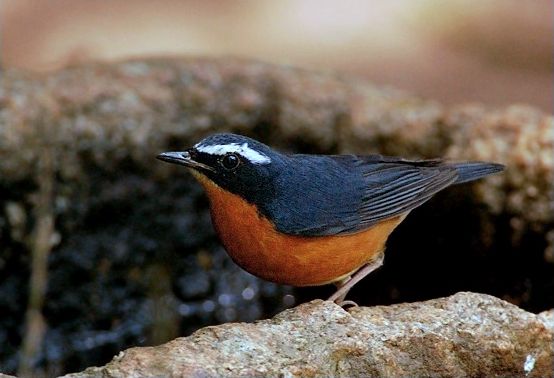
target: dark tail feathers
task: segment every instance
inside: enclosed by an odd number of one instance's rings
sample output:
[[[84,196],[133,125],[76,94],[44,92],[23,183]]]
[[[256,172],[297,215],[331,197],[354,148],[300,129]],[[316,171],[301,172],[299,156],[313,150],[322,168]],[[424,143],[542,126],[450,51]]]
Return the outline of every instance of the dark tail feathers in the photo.
[[[484,162],[462,162],[458,163],[453,163],[452,166],[455,167],[458,173],[458,178],[455,184],[463,183],[471,181],[499,172],[503,171],[505,167],[501,164]]]

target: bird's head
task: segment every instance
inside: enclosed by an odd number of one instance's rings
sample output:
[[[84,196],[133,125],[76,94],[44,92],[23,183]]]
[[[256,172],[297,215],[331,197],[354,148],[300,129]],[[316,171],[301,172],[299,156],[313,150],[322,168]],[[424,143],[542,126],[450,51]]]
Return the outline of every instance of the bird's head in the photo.
[[[264,144],[247,137],[234,134],[225,133],[212,135],[202,140],[189,149],[179,152],[166,152],[156,156],[160,160],[184,166],[192,170],[196,177],[202,179],[207,178],[220,187],[226,190],[244,197],[250,202],[262,191],[271,190],[271,183],[285,157]]]

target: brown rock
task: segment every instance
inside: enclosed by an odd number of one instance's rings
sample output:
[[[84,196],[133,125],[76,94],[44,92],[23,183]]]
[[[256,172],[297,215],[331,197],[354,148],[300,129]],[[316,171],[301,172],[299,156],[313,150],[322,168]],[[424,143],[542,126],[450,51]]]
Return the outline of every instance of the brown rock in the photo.
[[[153,376],[200,377],[277,376],[282,377],[303,376],[342,376],[346,377],[367,376],[509,376],[552,377],[553,352],[552,348],[553,332],[545,327],[539,318],[495,297],[471,293],[459,293],[450,297],[423,302],[373,307],[356,307],[348,312],[330,302],[314,301],[283,312],[272,319],[249,324],[237,323],[204,328],[185,338],[180,338],[156,347],[134,348],[122,352],[104,367],[88,369],[82,373],[70,374],[65,377],[130,377]]]
[[[554,336],[554,309],[551,310],[542,312],[539,314],[539,318],[550,331]],[[554,342],[550,344],[550,349],[553,356],[554,356]]]
[[[554,309],[550,309],[552,310],[542,312],[538,315],[540,320],[553,332],[554,332]]]
[[[182,301],[208,299],[215,303],[222,292],[215,292],[221,271],[199,291],[190,293],[185,286],[166,281],[159,292],[156,282],[144,281],[150,271],[164,270],[181,273],[197,266],[196,255],[212,255],[215,250],[206,251],[206,241],[214,237],[202,192],[184,171],[156,162],[154,156],[164,150],[187,147],[210,132],[229,131],[243,133],[286,150],[320,153],[379,153],[415,157],[438,157],[492,160],[507,164],[507,172],[468,185],[449,189],[412,214],[394,234],[404,233],[395,249],[404,253],[396,260],[388,253],[381,294],[375,291],[372,303],[382,303],[376,296],[391,302],[409,299],[434,297],[469,287],[486,290],[522,306],[542,310],[553,306],[546,294],[554,276],[554,214],[550,207],[554,200],[554,121],[550,114],[522,105],[494,109],[479,105],[446,106],[396,90],[378,87],[359,79],[237,59],[187,58],[130,61],[113,64],[88,64],[41,76],[10,70],[0,72],[0,274],[6,284],[0,294],[10,306],[6,324],[20,324],[26,294],[11,287],[24,287],[33,231],[40,164],[47,151],[52,160],[54,227],[49,242],[55,250],[50,276],[47,324],[52,328],[60,327],[65,338],[46,339],[46,346],[57,342],[68,358],[96,354],[66,346],[84,332],[101,333],[106,329],[89,329],[99,324],[118,324],[123,319],[134,322],[133,313],[151,292],[158,298],[173,298],[175,285]],[[412,269],[408,257],[421,262],[432,274],[458,271],[451,290],[434,291],[435,282],[417,282],[415,291],[410,281],[392,282]],[[184,326],[187,331],[198,317],[214,323],[231,320],[217,317],[224,308],[200,312],[177,318],[175,301],[168,301],[166,319],[178,319],[164,335]],[[413,241],[444,224],[433,236],[434,245],[419,245],[420,255],[413,254]],[[244,314],[260,314],[262,306],[245,312],[243,300],[230,311],[233,320]],[[12,361],[20,345],[4,346],[4,361]],[[100,346],[107,355],[121,348],[115,341]],[[132,345],[148,337],[136,333],[125,340]],[[150,329],[150,316],[142,316],[139,329]],[[58,321],[66,313],[78,315],[66,320],[74,324],[70,327]],[[482,271],[472,277],[460,273],[475,266]],[[98,307],[115,309],[112,315],[95,311]],[[5,337],[10,326],[0,327],[0,338]],[[389,251],[395,250],[393,234]],[[195,278],[180,276],[180,282]],[[237,285],[237,294],[247,285]],[[434,220],[432,214],[445,212]],[[467,264],[461,270],[455,263]],[[263,310],[274,314],[274,307]],[[121,329],[136,329],[135,324]],[[441,261],[436,256],[450,256]]]
[[[467,105],[448,108],[436,102],[422,99],[398,90],[378,87],[359,79],[237,59],[189,58],[122,62],[112,65],[90,64],[63,70],[45,77],[38,77],[9,69],[0,76],[0,151],[3,157],[0,163],[0,174],[13,180],[19,180],[32,174],[37,156],[36,142],[52,144],[58,151],[57,165],[64,179],[78,178],[83,168],[83,156],[108,169],[124,159],[131,158],[138,166],[151,167],[151,156],[167,147],[168,141],[179,141],[180,145],[193,143],[206,134],[227,129],[252,135],[276,146],[307,145],[322,152],[376,152],[412,157],[431,157],[444,156],[457,159],[478,159],[499,161],[509,167],[507,174],[487,181],[487,190],[480,190],[480,201],[500,212],[512,214],[514,231],[522,232],[528,227],[544,230],[552,229],[554,216],[550,208],[554,178],[554,118],[540,111],[527,106],[512,106],[501,109],[491,109],[478,105]]]
[[[445,157],[453,159],[497,161],[508,166],[506,173],[475,183],[475,200],[495,213],[509,216],[513,244],[517,245],[529,230],[545,235],[544,260],[554,262],[554,215],[552,211],[554,172],[554,117],[522,104],[494,110],[477,104],[449,107],[396,90],[378,87],[357,78],[322,73],[238,59],[186,58],[123,62],[111,65],[90,64],[63,70],[45,77],[35,77],[16,71],[7,70],[0,79],[0,175],[15,181],[32,176],[39,152],[38,143],[52,145],[57,151],[56,167],[64,180],[81,179],[84,167],[92,163],[109,171],[126,159],[131,159],[138,169],[151,169],[151,157],[167,148],[168,142],[185,146],[212,132],[228,130],[255,136],[275,146],[288,147],[295,143],[322,152],[368,153],[373,152],[410,157]],[[158,169],[161,175],[174,171],[167,167]],[[493,228],[485,218],[483,228]]]

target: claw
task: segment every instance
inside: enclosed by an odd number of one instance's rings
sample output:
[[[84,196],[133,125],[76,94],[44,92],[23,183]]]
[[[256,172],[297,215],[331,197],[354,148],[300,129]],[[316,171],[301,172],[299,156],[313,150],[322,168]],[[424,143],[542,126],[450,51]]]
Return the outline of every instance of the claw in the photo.
[[[335,303],[343,308],[352,307],[359,307],[359,306],[356,302],[349,300],[342,300],[344,301],[339,301],[335,302]]]

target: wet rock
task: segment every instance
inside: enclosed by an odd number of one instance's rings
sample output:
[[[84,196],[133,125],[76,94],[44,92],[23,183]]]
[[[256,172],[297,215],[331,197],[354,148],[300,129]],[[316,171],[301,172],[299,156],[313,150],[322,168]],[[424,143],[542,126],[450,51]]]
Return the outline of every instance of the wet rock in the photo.
[[[223,325],[201,329],[189,337],[177,339],[156,347],[130,349],[122,352],[104,367],[88,369],[81,373],[71,374],[65,377],[128,377],[151,376],[202,377],[275,376],[333,376],[337,377],[388,376],[506,376],[553,377],[552,365],[554,361],[553,334],[536,316],[492,296],[470,293],[459,293],[450,297],[424,302],[372,307],[359,307],[346,311],[330,302],[314,301],[283,312],[272,319],[249,324],[240,323]]]

